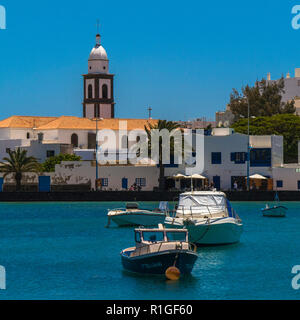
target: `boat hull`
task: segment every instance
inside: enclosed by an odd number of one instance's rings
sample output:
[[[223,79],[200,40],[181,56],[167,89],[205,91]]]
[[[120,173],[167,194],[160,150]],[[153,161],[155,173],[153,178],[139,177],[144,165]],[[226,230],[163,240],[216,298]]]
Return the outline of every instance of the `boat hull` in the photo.
[[[228,217],[207,223],[202,220],[202,223],[196,220],[193,222],[182,219],[178,219],[166,218],[165,222],[165,226],[169,228],[186,228],[189,233],[189,241],[198,245],[220,245],[231,244],[239,242],[243,229],[243,225],[234,218]]]
[[[124,213],[112,215],[108,214],[109,219],[119,226],[121,227],[130,226],[156,226],[161,223],[162,224],[163,224],[166,216],[162,213],[153,213],[149,212],[149,213],[141,211],[140,212],[128,213]]]
[[[121,252],[121,256],[123,268],[128,271],[137,273],[148,274],[152,274],[163,275],[169,267],[175,265],[179,269],[181,274],[190,274],[196,261],[198,256],[195,252],[190,251],[176,250],[166,251],[155,253],[134,257],[130,257],[123,252]]]
[[[285,217],[286,215],[287,208],[283,206],[278,206],[274,207],[265,209],[262,209],[262,212],[263,216],[268,217]]]

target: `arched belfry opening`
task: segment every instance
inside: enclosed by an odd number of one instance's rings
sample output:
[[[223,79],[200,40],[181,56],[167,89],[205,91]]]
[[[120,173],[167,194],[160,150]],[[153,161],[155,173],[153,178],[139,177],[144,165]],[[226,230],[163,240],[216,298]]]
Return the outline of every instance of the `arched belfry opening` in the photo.
[[[75,133],[74,132],[71,136],[71,143],[73,146],[74,147],[78,147],[78,135]]]
[[[92,99],[93,97],[93,87],[90,83],[88,86],[88,99]]]
[[[102,87],[102,98],[104,99],[108,99],[108,87],[105,83]]]

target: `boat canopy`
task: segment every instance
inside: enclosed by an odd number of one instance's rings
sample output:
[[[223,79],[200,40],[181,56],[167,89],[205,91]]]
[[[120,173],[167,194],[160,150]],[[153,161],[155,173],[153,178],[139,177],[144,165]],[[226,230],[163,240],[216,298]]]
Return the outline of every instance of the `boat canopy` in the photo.
[[[188,193],[180,195],[178,209],[183,214],[208,214],[220,212],[226,210],[226,200],[225,196],[221,193],[198,193],[196,194]]]

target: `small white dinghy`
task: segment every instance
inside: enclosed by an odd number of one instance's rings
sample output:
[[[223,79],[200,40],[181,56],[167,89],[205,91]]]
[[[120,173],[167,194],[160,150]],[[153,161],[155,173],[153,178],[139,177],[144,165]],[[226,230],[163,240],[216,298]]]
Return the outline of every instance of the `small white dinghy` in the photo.
[[[277,193],[276,191],[275,200],[277,203],[273,207],[269,207],[268,203],[267,205],[266,203],[266,207],[261,209],[263,216],[270,217],[285,217],[286,215],[287,208],[281,205],[279,205],[279,198]]]
[[[166,216],[169,215],[169,209],[168,202],[163,201],[159,203],[159,208],[152,210],[145,209],[139,208],[138,203],[127,203],[125,208],[121,208],[110,210],[108,210],[108,223],[107,227],[109,227],[111,220],[120,227],[131,226],[153,226],[164,223]]]

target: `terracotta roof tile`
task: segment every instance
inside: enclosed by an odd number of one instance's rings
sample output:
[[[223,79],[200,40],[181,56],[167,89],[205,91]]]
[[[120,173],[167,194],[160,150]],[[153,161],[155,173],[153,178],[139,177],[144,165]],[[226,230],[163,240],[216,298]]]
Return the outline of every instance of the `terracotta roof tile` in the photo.
[[[62,116],[38,128],[39,130],[62,129],[75,129],[90,130],[88,129],[95,130],[96,128],[96,121],[85,118],[81,118],[70,116]],[[120,121],[127,121],[127,130],[140,129],[144,129],[144,126],[149,122],[154,125],[159,120],[137,119],[103,119],[98,121],[98,130],[104,129],[119,130]]]
[[[96,121],[85,118],[81,118],[73,116],[50,117],[20,116],[13,116],[0,121],[0,128],[35,128],[38,130],[65,129],[92,130],[96,130]],[[144,127],[147,123],[156,124],[159,120],[149,119],[102,119],[98,121],[98,130],[104,129],[119,130],[119,121],[127,121],[127,130],[140,129],[144,129]]]
[[[58,118],[56,117],[48,117],[28,116],[12,116],[8,118],[1,121],[0,122],[0,128],[35,128],[46,124]]]

